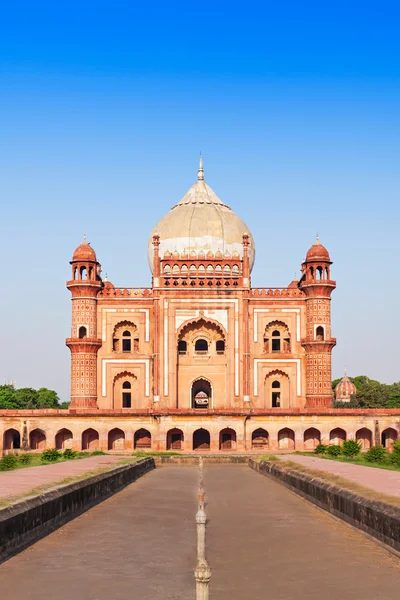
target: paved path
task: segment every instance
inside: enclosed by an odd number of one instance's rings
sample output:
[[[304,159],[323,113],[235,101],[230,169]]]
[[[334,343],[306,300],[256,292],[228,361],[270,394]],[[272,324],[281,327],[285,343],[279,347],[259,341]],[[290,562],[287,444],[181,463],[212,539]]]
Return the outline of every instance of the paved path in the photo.
[[[288,455],[281,460],[290,460],[311,469],[315,469],[327,472],[344,478],[352,481],[362,486],[389,496],[400,496],[400,471],[394,471],[358,465],[314,457],[298,455]]]
[[[92,457],[67,461],[55,464],[32,467],[5,472],[0,472],[0,498],[24,494],[41,485],[54,483],[62,480],[67,477],[74,477],[79,476],[89,471],[109,466],[118,461],[123,460],[123,456],[100,455]]]
[[[212,569],[210,600],[339,600],[398,600],[400,585],[400,561],[365,537],[316,508],[277,483],[245,467],[224,465],[205,467],[205,481],[208,497],[207,553]],[[194,600],[195,525],[197,470],[191,467],[168,466],[157,469],[0,566],[0,595],[8,600],[42,600],[44,596],[57,600],[140,600]]]

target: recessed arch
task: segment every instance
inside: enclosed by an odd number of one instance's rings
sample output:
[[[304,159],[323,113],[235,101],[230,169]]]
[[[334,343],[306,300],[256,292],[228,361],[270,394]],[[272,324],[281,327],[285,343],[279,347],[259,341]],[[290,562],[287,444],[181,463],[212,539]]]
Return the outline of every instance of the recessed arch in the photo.
[[[259,428],[253,431],[251,441],[252,439],[252,450],[258,450],[265,449],[269,447],[269,436],[268,431],[262,428]]]
[[[167,450],[183,450],[184,435],[183,430],[176,428],[172,428],[167,433]]]
[[[193,450],[199,450],[204,451],[210,449],[210,435],[209,431],[203,428],[201,428],[196,430],[193,434]]]
[[[19,431],[13,428],[10,428],[5,431],[3,435],[3,446],[4,450],[8,450],[19,449],[21,448],[21,440]]]
[[[333,445],[342,445],[345,440],[347,439],[347,435],[345,430],[341,428],[337,427],[337,428],[332,429],[330,433],[330,444]]]
[[[390,427],[389,427],[385,429],[384,429],[381,434],[381,438],[382,446],[388,450],[389,451],[391,451],[394,443],[398,438],[398,433],[394,428]]]
[[[151,434],[147,429],[141,428],[135,432],[134,437],[134,448],[137,449],[151,449]]]
[[[289,428],[282,428],[278,433],[278,445],[279,449],[286,450],[295,450],[295,435],[293,430]]]
[[[321,434],[319,430],[313,427],[312,427],[305,430],[303,439],[304,443],[304,449],[307,450],[314,450],[319,443],[320,445],[321,439]]]
[[[44,450],[46,447],[46,435],[44,431],[38,428],[36,428],[30,432],[29,437],[30,449],[33,450]]]
[[[372,431],[369,429],[364,427],[359,429],[356,432],[356,441],[361,442],[361,451],[365,451],[369,450],[372,446]]]
[[[63,428],[58,431],[55,437],[55,445],[58,450],[72,449],[73,441],[73,435],[71,431],[67,428]]]
[[[228,427],[221,430],[219,436],[219,450],[236,450],[236,443],[237,439],[236,432],[234,429]]]
[[[124,431],[119,428],[115,428],[110,430],[108,434],[108,450],[125,450],[125,435]]]
[[[82,450],[86,450],[93,451],[99,448],[99,435],[98,431],[92,428],[87,428],[89,429],[84,430],[82,434]]]

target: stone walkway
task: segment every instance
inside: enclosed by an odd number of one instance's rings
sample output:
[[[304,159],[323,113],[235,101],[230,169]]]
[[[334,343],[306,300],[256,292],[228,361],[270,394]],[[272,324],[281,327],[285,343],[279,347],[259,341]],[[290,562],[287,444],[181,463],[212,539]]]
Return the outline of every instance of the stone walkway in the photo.
[[[116,462],[123,460],[124,456],[99,455],[99,456],[67,461],[55,464],[31,467],[23,469],[19,469],[7,472],[0,472],[0,498],[10,497],[28,493],[36,487],[61,481],[67,477],[76,477],[93,470],[109,466]]]
[[[289,491],[284,487],[244,466],[205,466],[205,482],[207,494],[207,554],[212,570],[210,600],[348,600],[397,600],[400,587],[400,560],[360,534]],[[42,600],[44,594],[56,600],[121,600],[127,598],[146,600],[194,600],[195,528],[197,469],[190,467],[168,466],[157,469],[0,566],[0,587],[2,596],[8,600]]]
[[[298,455],[286,455],[286,457],[279,457],[283,460],[289,460],[307,468],[323,471],[333,474],[354,482],[364,487],[369,488],[377,492],[390,496],[400,496],[400,471],[394,471],[330,460],[313,457]]]

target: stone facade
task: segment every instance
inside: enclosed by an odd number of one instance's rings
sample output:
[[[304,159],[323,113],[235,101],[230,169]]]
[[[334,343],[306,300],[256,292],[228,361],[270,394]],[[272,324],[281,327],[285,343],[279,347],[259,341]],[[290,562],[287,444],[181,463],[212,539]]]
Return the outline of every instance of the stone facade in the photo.
[[[66,342],[71,352],[71,404],[68,414],[40,411],[27,418],[2,411],[3,448],[10,451],[19,434],[21,444],[41,448],[45,445],[64,447],[65,442],[77,448],[133,449],[142,447],[179,449],[244,450],[265,447],[275,450],[307,447],[329,438],[331,431],[339,427],[338,441],[367,427],[371,444],[376,438],[376,423],[368,411],[352,412],[348,417],[328,410],[332,403],[331,372],[331,352],[337,341],[331,334],[331,294],[336,285],[330,276],[331,262],[328,251],[317,239],[302,262],[300,281],[294,280],[285,288],[251,288],[251,270],[255,255],[254,241],[245,224],[204,182],[204,172],[201,163],[197,182],[158,224],[151,234],[148,251],[152,275],[152,287],[147,289],[119,288],[101,277],[101,266],[93,249],[86,240],[75,250],[71,263],[71,277],[67,284],[72,296],[71,334]],[[398,432],[400,411],[387,412],[382,426]]]

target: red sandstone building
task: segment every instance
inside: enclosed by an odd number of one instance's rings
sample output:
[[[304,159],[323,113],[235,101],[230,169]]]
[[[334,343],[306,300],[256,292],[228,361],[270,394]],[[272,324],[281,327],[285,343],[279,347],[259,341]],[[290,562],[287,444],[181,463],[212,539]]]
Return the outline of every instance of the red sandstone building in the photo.
[[[1,411],[4,449],[9,450],[19,445],[33,448],[60,447],[118,449],[148,448],[202,451],[313,448],[319,441],[337,443],[348,437],[360,438],[365,448],[382,440],[388,445],[398,436],[400,411],[332,410],[331,353],[336,341],[331,332],[330,302],[336,283],[331,278],[331,262],[328,250],[317,240],[308,251],[301,267],[301,278],[290,283],[287,288],[251,288],[251,272],[255,257],[254,241],[246,225],[215,193],[204,181],[204,173],[201,162],[197,181],[180,201],[157,224],[150,236],[148,253],[153,287],[146,289],[118,288],[101,275],[101,267],[93,248],[85,240],[73,253],[71,276],[67,286],[72,295],[72,324],[70,337],[65,341],[71,352],[71,403],[69,411]]]

